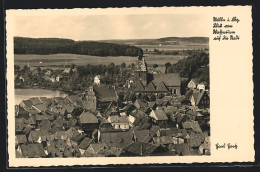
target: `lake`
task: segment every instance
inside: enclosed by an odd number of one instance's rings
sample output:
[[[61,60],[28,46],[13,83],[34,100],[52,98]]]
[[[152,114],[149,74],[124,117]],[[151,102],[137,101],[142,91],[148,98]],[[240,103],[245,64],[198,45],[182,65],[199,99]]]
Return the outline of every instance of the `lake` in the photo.
[[[40,89],[15,89],[15,103],[16,105],[20,104],[22,100],[26,100],[32,97],[46,97],[50,98],[55,97],[64,97],[69,95],[61,91],[56,90]]]

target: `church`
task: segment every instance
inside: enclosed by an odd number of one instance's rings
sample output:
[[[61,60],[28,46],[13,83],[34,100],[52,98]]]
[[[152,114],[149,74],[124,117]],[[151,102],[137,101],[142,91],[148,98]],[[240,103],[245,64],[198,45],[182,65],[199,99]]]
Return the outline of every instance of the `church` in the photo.
[[[178,73],[164,73],[154,74],[148,73],[147,65],[144,58],[142,53],[140,52],[139,52],[137,61],[135,66],[134,73],[134,91],[136,94],[141,93],[149,94],[153,94],[157,95],[158,94],[162,94],[181,95],[181,79]]]

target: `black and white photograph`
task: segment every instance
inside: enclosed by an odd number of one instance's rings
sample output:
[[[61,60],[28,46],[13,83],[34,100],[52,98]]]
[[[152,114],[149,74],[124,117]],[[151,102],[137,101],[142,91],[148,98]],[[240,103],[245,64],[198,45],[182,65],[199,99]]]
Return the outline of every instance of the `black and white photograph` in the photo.
[[[13,11],[7,21],[9,36],[7,42],[10,55],[8,66],[8,75],[12,80],[9,85],[9,97],[13,98],[8,118],[12,118],[9,126],[9,151],[12,150],[12,162],[29,165],[30,161],[45,166],[42,160],[57,162],[63,164],[72,158],[75,165],[87,163],[115,164],[128,163],[132,160],[124,158],[152,158],[142,162],[154,162],[158,163],[173,162],[186,162],[185,157],[190,162],[197,162],[210,161],[210,156],[217,157],[224,151],[228,152],[245,151],[243,147],[245,143],[234,139],[239,132],[233,132],[238,128],[244,128],[252,123],[250,116],[242,123],[229,122],[234,114],[239,121],[244,119],[238,112],[243,113],[244,105],[235,104],[241,108],[236,110],[226,103],[235,103],[230,83],[238,79],[230,77],[238,69],[233,65],[234,71],[225,72],[230,69],[229,59],[222,54],[230,55],[226,48],[219,52],[222,44],[230,49],[243,43],[246,35],[238,30],[239,26],[249,20],[244,20],[243,15],[232,16],[227,12],[223,13],[223,17],[217,15],[218,8],[203,10],[198,8],[192,13],[188,7],[171,12],[171,8],[153,9],[149,8],[111,9],[108,13],[105,9],[77,10],[34,10],[27,12],[23,10]],[[250,73],[250,63],[245,64],[244,70],[249,72],[244,74],[241,78]],[[239,86],[251,87],[251,83]],[[244,59],[236,57],[240,63]],[[228,154],[227,161],[232,161]],[[139,164],[138,159],[132,159]]]
[[[15,94],[15,117],[16,157],[29,158],[44,157],[48,158],[59,157],[117,157],[140,156],[165,156],[210,155],[210,108],[209,49],[209,39],[206,31],[193,29],[193,26],[205,21],[205,17],[198,15],[159,15],[145,15],[72,16],[54,16],[16,17],[14,24],[14,72]]]

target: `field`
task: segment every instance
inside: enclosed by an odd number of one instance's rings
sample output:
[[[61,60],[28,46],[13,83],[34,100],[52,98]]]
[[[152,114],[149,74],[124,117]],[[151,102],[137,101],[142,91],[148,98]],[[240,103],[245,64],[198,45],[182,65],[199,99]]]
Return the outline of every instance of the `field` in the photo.
[[[21,54],[15,54],[14,57],[14,64],[19,66],[22,67],[29,64],[31,68],[39,66],[43,68],[47,68],[50,67],[54,69],[57,68],[63,68],[64,65],[69,65],[73,64],[78,65],[85,65],[90,64],[94,65],[103,64],[107,65],[111,63],[118,65],[124,62],[128,65],[132,63],[136,63],[137,57],[123,56],[111,57],[113,56],[103,57],[87,55],[67,54],[61,54],[43,55]],[[172,63],[172,64],[185,57],[182,56],[168,55],[144,54],[146,62],[147,62],[148,68],[151,68],[153,64],[158,64],[158,66],[157,70],[161,70],[163,73],[165,69],[164,65],[168,62]]]
[[[161,51],[163,50],[167,51],[180,50],[200,50],[209,49],[209,45],[207,44],[181,44],[177,45],[136,45],[134,46],[141,47],[143,50],[154,51],[154,49],[157,49]]]

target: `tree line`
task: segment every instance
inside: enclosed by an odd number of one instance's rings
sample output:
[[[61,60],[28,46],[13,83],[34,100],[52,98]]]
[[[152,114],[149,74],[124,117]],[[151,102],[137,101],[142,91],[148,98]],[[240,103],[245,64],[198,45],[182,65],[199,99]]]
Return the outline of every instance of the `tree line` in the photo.
[[[135,46],[115,44],[116,43],[109,43],[94,41],[75,41],[70,39],[48,38],[32,38],[14,37],[14,53],[17,54],[40,54],[44,55],[51,54],[65,53],[74,54],[88,55],[103,56],[137,56],[139,51],[142,51],[141,48],[135,47]]]
[[[167,74],[168,73],[173,73],[178,72],[182,78],[197,78],[201,81],[199,82],[205,82],[209,83],[209,54],[203,52],[199,52],[193,51],[195,52],[190,52],[189,56],[186,58],[178,61],[178,62],[174,64],[166,63],[165,65]]]

